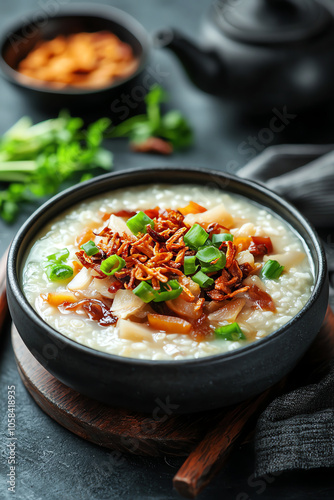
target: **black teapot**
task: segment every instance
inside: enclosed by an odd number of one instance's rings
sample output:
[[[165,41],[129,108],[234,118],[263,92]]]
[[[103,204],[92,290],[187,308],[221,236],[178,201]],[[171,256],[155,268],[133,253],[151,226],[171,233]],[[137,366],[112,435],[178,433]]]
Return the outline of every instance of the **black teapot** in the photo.
[[[195,44],[176,30],[169,29],[161,30],[155,34],[156,45],[168,47],[177,55],[193,82],[201,89],[211,94],[239,103],[243,109],[255,113],[270,112],[273,108],[284,107],[291,111],[299,111],[334,99],[334,16],[327,3],[314,0],[216,0],[211,7]]]

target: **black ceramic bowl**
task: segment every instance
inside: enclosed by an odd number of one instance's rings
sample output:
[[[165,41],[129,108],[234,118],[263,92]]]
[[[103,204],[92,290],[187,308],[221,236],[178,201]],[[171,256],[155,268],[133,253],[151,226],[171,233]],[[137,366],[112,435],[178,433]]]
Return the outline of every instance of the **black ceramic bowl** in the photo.
[[[7,30],[0,43],[0,68],[4,77],[23,91],[37,104],[43,107],[54,108],[65,107],[72,109],[91,107],[102,104],[106,106],[111,105],[114,99],[120,98],[122,94],[131,91],[138,82],[138,78],[146,65],[150,49],[150,42],[148,34],[138,22],[128,14],[118,9],[104,5],[96,5],[90,4],[73,4],[66,7],[62,7],[54,14],[49,16],[46,10],[34,13],[22,23],[14,25]],[[56,89],[40,84],[32,78],[22,76],[16,69],[18,64],[41,39],[51,39],[60,34],[67,35],[82,32],[95,32],[101,30],[108,30],[115,34],[123,41],[130,44],[139,62],[137,70],[127,78],[120,79],[108,86],[97,89],[72,88]]]
[[[24,342],[40,363],[57,378],[67,385],[88,396],[113,405],[147,412],[157,406],[157,401],[172,405],[172,411],[183,412],[193,412],[211,409],[235,403],[257,394],[276,383],[290,371],[308,348],[318,332],[324,318],[328,302],[328,286],[325,256],[318,238],[313,229],[300,213],[277,195],[260,185],[222,173],[200,169],[189,170],[158,168],[146,170],[134,170],[109,174],[76,186],[58,195],[35,212],[19,231],[10,248],[8,260],[8,302],[12,318]],[[256,342],[232,352],[193,360],[173,361],[147,361],[110,355],[79,344],[56,331],[44,322],[25,299],[20,286],[20,277],[26,251],[38,233],[52,218],[73,205],[92,196],[119,188],[152,183],[189,183],[216,187],[240,194],[265,206],[283,218],[302,236],[308,247],[315,266],[315,285],[310,299],[303,309],[287,324],[275,332]]]

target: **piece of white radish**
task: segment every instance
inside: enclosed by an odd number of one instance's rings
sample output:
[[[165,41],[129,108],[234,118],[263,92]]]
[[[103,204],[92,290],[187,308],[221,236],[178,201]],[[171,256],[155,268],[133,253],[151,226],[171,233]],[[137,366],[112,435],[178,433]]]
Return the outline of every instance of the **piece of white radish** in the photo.
[[[219,323],[225,321],[231,322],[235,322],[239,314],[243,308],[246,302],[246,298],[234,298],[229,302],[224,305],[219,309],[208,316],[209,321],[212,323]]]
[[[155,333],[155,331],[144,325],[137,323],[124,319],[120,319],[117,324],[119,328],[119,338],[130,340],[134,342],[138,342],[146,340],[152,342],[153,340],[152,334]]]
[[[186,287],[195,297],[198,297],[200,295],[201,289],[199,285],[190,278],[186,276],[181,276],[178,281],[181,285]]]
[[[285,252],[284,253],[278,254],[265,255],[263,259],[264,259],[265,262],[269,260],[275,260],[279,262],[281,266],[285,266],[285,270],[291,269],[290,268],[298,266],[304,259],[306,255],[302,252],[295,250],[291,251]]]
[[[117,280],[111,277],[108,277],[104,279],[96,279],[92,282],[91,286],[95,291],[99,293],[104,297],[112,299],[115,297],[115,293],[112,293],[108,291],[108,290],[113,282]]]
[[[185,217],[184,222],[191,226],[197,223],[209,223],[216,222],[228,228],[233,227],[233,218],[231,214],[226,210],[224,204],[220,204],[215,207],[206,211],[206,212],[195,214],[189,214]]]
[[[196,302],[188,302],[180,297],[169,301],[166,301],[166,305],[174,312],[178,315],[186,319],[199,319],[202,314],[202,310],[195,309]]]
[[[253,223],[246,223],[242,225],[240,226],[242,227],[231,229],[231,233],[236,237],[250,237],[254,235],[255,235],[255,227]]]
[[[121,289],[116,292],[112,306],[111,311],[118,317],[124,319],[128,318],[128,317],[137,313],[143,309],[146,304],[137,296],[130,290],[123,290]]]
[[[88,288],[93,278],[91,272],[91,270],[84,267],[79,271],[79,272],[68,284],[67,288],[72,291],[82,291]]]
[[[135,237],[126,224],[126,223],[123,218],[116,216],[112,214],[109,219],[108,223],[108,227],[114,232],[120,233],[118,234],[122,236],[124,232],[125,233],[129,236],[135,239]]]
[[[248,286],[256,285],[259,288],[263,291],[266,291],[266,287],[262,280],[256,275],[251,275],[253,276],[249,276],[243,281],[243,285]]]
[[[243,251],[241,251],[236,257],[236,259],[239,265],[247,263],[251,264],[253,267],[254,263],[254,256],[247,250]]]

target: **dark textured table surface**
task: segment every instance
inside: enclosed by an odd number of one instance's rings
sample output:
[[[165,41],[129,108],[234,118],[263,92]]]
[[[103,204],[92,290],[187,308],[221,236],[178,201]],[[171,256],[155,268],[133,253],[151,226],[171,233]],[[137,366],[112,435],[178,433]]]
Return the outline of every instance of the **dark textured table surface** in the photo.
[[[56,500],[62,498],[71,500],[134,499],[139,500],[180,498],[172,489],[172,479],[183,460],[173,458],[151,459],[125,455],[115,460],[110,452],[80,439],[53,421],[39,409],[24,388],[17,371],[10,342],[10,325],[8,321],[2,331],[0,340],[1,408],[1,457],[0,498],[23,500]],[[137,166],[143,168],[156,165],[201,166],[233,172],[246,163],[256,151],[245,153],[242,144],[249,144],[251,136],[259,139],[260,130],[268,125],[270,117],[251,120],[236,114],[230,106],[200,92],[189,83],[179,65],[172,55],[166,52],[155,52],[150,61],[150,68],[161,75],[161,84],[171,93],[170,105],[182,109],[193,125],[196,136],[195,146],[190,150],[167,158],[129,153],[124,141],[115,141],[109,144],[114,153],[115,170],[119,170]],[[324,500],[334,498],[333,470],[291,472],[255,480],[253,476],[254,457],[252,443],[236,449],[223,471],[199,497],[203,500],[220,499],[228,500],[269,499],[305,500],[310,499]],[[193,36],[197,35],[201,17],[211,1],[177,0],[117,0],[107,2],[131,13],[152,33],[155,29],[171,25],[178,27]],[[297,116],[285,131],[275,136],[272,143],[332,143],[334,132],[333,113],[320,112]],[[5,81],[0,80],[0,134],[24,114],[30,114],[36,120],[49,117],[43,111],[34,109],[22,96]],[[55,11],[68,2],[64,0],[12,0],[0,2],[0,34],[13,19],[24,19],[31,10],[39,8]],[[7,388],[10,384],[16,387],[16,460],[16,494],[7,491],[8,456],[7,413]],[[9,227],[0,220],[0,255],[4,252],[16,231],[32,210],[29,208],[22,212],[16,224]],[[259,141],[258,151],[266,147]],[[110,108],[110,103],[106,103],[106,109]]]

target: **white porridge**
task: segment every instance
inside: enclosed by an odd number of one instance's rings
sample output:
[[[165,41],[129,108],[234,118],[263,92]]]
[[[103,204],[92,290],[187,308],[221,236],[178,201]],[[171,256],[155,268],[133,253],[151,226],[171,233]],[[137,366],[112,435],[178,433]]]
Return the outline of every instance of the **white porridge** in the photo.
[[[233,350],[266,336],[290,321],[306,304],[312,291],[314,278],[306,246],[296,233],[278,217],[243,197],[207,187],[180,185],[153,185],[117,190],[89,200],[74,207],[51,222],[39,235],[28,254],[22,276],[22,288],[27,299],[44,321],[69,338],[94,349],[121,356],[153,360],[178,360],[203,357]]]

